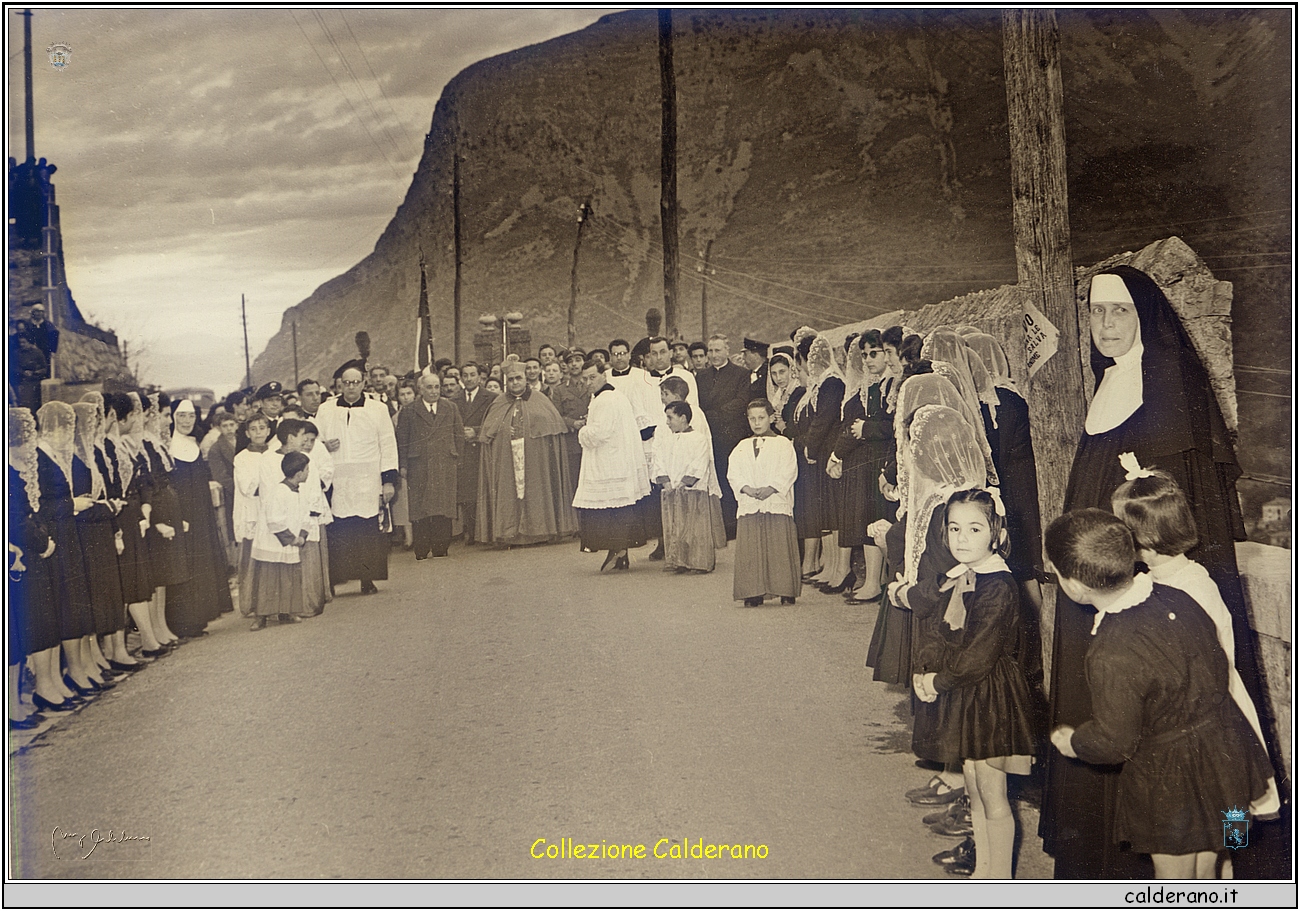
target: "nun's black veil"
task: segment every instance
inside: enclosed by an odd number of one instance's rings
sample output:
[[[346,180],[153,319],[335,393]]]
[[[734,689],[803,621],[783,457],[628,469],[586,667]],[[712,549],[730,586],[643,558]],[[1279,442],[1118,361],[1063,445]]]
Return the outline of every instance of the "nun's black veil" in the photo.
[[[1125,480],[1118,454],[1132,451],[1143,466],[1168,470],[1185,492],[1197,525],[1198,545],[1187,554],[1208,569],[1232,615],[1237,667],[1265,727],[1275,765],[1279,755],[1277,739],[1270,734],[1270,716],[1236,560],[1235,542],[1246,538],[1235,486],[1240,470],[1226,425],[1207,374],[1179,318],[1154,280],[1136,268],[1120,266],[1103,271],[1120,277],[1133,299],[1139,319],[1142,347],[1142,405],[1117,428],[1082,437],[1072,467],[1063,511],[1092,507],[1110,510],[1113,491]],[[1114,849],[1108,825],[1117,791],[1114,774],[1067,760],[1051,751],[1048,755],[1040,831],[1047,850],[1055,855],[1057,877],[1071,878],[1150,876],[1137,864],[1146,858]],[[1058,591],[1050,693],[1051,723],[1076,725],[1092,714],[1083,665],[1091,639],[1092,610],[1075,604]],[[1239,875],[1249,879],[1249,868],[1266,862],[1265,852],[1255,845],[1253,855],[1234,857]],[[1114,361],[1091,347],[1091,365],[1097,384]]]

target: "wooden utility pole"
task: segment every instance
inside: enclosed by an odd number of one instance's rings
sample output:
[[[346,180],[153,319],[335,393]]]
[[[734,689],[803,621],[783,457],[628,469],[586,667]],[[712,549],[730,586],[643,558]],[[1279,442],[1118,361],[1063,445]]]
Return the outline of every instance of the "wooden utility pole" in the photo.
[[[703,257],[703,264],[701,272],[701,338],[705,340],[709,339],[707,290],[710,272],[710,259],[713,240],[711,239],[707,242]]]
[[[584,229],[592,213],[591,204],[591,196],[588,196],[581,206],[578,217],[578,226],[575,244],[571,274],[571,289],[568,317],[567,333],[568,339],[567,343],[569,348],[575,347],[577,337],[576,320],[576,310],[579,285],[578,270],[579,252]]]
[[[1058,26],[1052,10],[1018,9],[1002,13],[1004,61],[1009,120],[1015,250],[1021,307],[1028,316],[1032,305],[1059,330],[1058,349],[1030,380],[1027,392],[1032,439],[1038,471],[1039,507],[1044,526],[1061,514],[1070,469],[1085,417],[1085,398],[1069,228],[1065,138]],[[1045,666],[1050,662],[1054,589],[1044,590],[1042,621]]]
[[[299,382],[298,343],[296,320],[291,323],[293,351],[294,373],[294,385],[296,389]]]
[[[460,135],[458,114],[454,120],[455,134],[453,140],[453,212],[454,234],[454,268],[453,305],[453,357],[457,365],[461,364],[461,324],[462,250],[460,166],[459,140]]]
[[[677,142],[676,97],[672,42],[672,9],[660,9],[658,13],[659,33],[659,58],[661,74],[662,109],[661,198],[660,204],[663,243],[664,311],[666,337],[674,337],[679,328],[677,303],[678,281],[678,215],[676,150]]]
[[[248,340],[246,311],[245,296],[241,293],[241,316],[243,327],[244,346],[245,352],[246,370],[244,387],[247,388],[252,385],[251,376],[251,365]]]

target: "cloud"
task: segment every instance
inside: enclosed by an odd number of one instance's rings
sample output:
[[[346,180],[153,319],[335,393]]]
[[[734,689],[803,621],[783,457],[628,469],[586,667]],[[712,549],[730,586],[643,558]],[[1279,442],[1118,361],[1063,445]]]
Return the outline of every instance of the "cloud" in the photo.
[[[148,380],[231,389],[243,378],[243,347],[238,305],[240,292],[249,298],[249,341],[255,355],[280,325],[283,312],[367,255],[409,188],[438,97],[447,81],[477,60],[585,27],[610,10],[293,10],[37,9],[33,21],[36,153],[55,163],[69,284],[82,309],[147,351]],[[22,28],[8,30],[10,111],[23,110]],[[72,46],[71,66],[56,72],[45,60],[44,48],[57,40]],[[22,157],[24,144],[22,117],[10,117],[10,154]]]

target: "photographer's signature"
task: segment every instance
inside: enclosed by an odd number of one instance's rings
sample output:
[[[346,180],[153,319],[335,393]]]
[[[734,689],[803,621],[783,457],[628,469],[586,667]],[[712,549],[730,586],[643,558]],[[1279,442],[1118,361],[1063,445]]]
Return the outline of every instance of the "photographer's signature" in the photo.
[[[60,851],[61,846],[68,850],[68,842],[73,842],[80,859],[84,860],[89,858],[101,844],[120,844],[130,842],[141,842],[150,843],[150,835],[129,835],[126,830],[101,829],[96,828],[82,834],[66,830],[56,825],[52,831],[51,838],[51,846],[55,856],[61,858]]]

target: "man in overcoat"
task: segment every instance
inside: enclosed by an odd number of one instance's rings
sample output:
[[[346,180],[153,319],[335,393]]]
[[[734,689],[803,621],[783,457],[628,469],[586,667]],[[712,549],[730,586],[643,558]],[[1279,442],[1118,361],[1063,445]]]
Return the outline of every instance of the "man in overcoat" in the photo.
[[[457,504],[457,475],[465,444],[463,424],[459,410],[452,400],[442,398],[440,392],[441,381],[437,374],[425,373],[420,377],[417,387],[419,399],[399,412],[396,430],[400,474],[407,485],[414,553],[416,561],[447,555]]]

